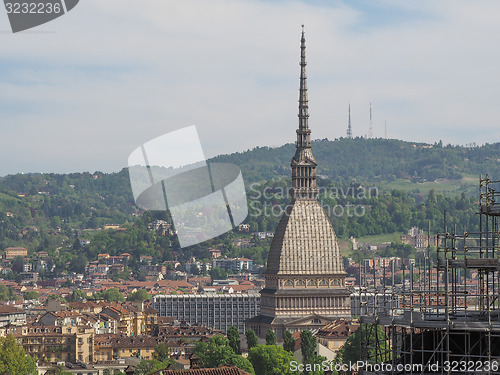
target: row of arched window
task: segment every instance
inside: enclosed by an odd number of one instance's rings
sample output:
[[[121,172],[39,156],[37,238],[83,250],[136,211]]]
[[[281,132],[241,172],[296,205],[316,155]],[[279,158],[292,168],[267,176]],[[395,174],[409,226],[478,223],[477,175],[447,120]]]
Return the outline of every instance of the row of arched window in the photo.
[[[348,307],[346,297],[284,297],[276,300],[277,306],[275,306],[279,309],[298,309],[311,308],[318,309],[325,308]]]
[[[281,287],[323,287],[340,286],[344,286],[344,280],[342,279],[290,279],[286,280],[280,280]]]

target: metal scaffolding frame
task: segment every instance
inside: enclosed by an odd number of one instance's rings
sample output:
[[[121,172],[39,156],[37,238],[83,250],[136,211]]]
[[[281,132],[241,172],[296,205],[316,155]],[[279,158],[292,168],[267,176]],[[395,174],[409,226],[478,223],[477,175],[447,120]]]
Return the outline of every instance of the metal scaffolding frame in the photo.
[[[444,232],[437,235],[437,259],[431,267],[428,249],[424,261],[415,266],[409,265],[409,282],[403,277],[403,285],[398,288],[394,282],[389,287],[391,296],[398,297],[401,308],[392,308],[388,311],[374,307],[374,314],[362,316],[360,320],[366,325],[361,346],[363,360],[372,365],[381,364],[386,365],[361,368],[359,373],[370,374],[500,374],[500,235],[498,218],[500,214],[500,181],[491,180],[487,175],[479,180],[479,232],[457,233],[456,227],[450,230],[446,224],[446,212],[444,216]],[[363,292],[377,293],[376,285],[372,288],[366,285],[365,273],[365,285],[360,288]],[[382,291],[389,293],[383,284]]]

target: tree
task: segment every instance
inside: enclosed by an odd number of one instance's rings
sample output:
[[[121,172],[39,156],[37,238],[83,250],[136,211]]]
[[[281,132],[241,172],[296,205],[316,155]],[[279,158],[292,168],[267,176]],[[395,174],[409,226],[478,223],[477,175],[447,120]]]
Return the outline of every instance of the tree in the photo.
[[[216,335],[210,339],[208,343],[200,341],[196,345],[194,350],[195,354],[199,357],[200,367],[205,368],[215,368],[225,364],[233,365],[252,374],[255,374],[252,364],[245,358],[240,355],[235,354],[233,350],[229,345],[229,341],[224,335]]]
[[[23,267],[24,259],[22,256],[16,256],[11,262],[11,268],[14,273],[20,273],[23,271]]]
[[[66,300],[61,296],[57,294],[50,294],[46,299],[45,303],[47,303],[51,300],[58,300],[64,303]]]
[[[9,334],[5,337],[0,337],[0,374],[9,373],[19,375],[34,375],[39,373],[34,359],[28,355],[26,355],[22,347],[16,341],[13,335]]]
[[[301,341],[301,351],[304,365],[311,362],[314,357],[316,349],[316,343],[317,345],[316,339],[312,334],[312,332],[308,330],[303,330],[300,335]]]
[[[290,331],[286,330],[284,333],[284,340],[283,347],[285,351],[293,353],[295,349],[295,340],[292,335]]]
[[[274,345],[259,345],[250,349],[248,358],[252,364],[256,374],[263,375],[278,375],[276,374],[284,375],[299,374],[299,372],[292,371],[291,363],[294,359],[292,353],[285,351],[282,347]]]
[[[269,329],[267,333],[265,338],[266,340],[266,345],[276,345],[276,335],[274,331],[270,329]]]
[[[127,301],[133,301],[142,302],[151,298],[151,296],[149,295],[145,289],[138,289],[138,290],[132,293],[127,297]]]
[[[70,269],[75,272],[81,274],[85,273],[85,272],[88,262],[86,255],[80,252],[78,256],[71,261],[70,265]]]
[[[27,291],[29,292],[25,292],[23,297],[25,301],[26,300],[31,300],[38,299],[39,297],[39,293],[36,291]]]
[[[256,334],[253,330],[250,329],[245,332],[246,339],[247,341],[248,350],[258,345],[258,338]]]
[[[227,337],[229,341],[229,345],[233,350],[235,354],[241,354],[240,341],[240,337],[238,328],[236,326],[232,326],[228,329],[227,333]]]
[[[310,367],[309,372],[307,368],[306,368],[302,375],[323,375],[326,373],[323,371],[323,367],[322,365],[327,359],[326,357],[317,355],[315,354],[309,362]]]
[[[353,363],[361,359],[361,348],[362,330],[365,329],[361,326],[358,330],[348,337],[344,345],[340,350],[337,357],[340,362],[350,361]]]
[[[128,267],[125,267],[125,270],[121,272],[112,272],[109,276],[109,278],[113,281],[117,282],[121,280],[128,280],[130,277],[130,272],[128,269]]]
[[[80,239],[77,237],[74,242],[72,247],[73,249],[73,250],[77,251],[81,250],[82,246],[81,245]]]
[[[146,280],[147,272],[144,270],[139,270],[137,273],[137,280],[140,281],[144,281]]]
[[[16,296],[12,287],[8,287],[3,284],[1,284],[0,287],[0,301],[4,301],[15,300],[16,298]]]
[[[155,351],[153,353],[153,359],[149,360],[142,360],[137,367],[135,374],[145,375],[155,371],[164,369],[175,362],[170,358],[170,349],[166,343],[160,343],[155,347]]]
[[[243,357],[240,355],[234,355],[229,358],[229,359],[227,363],[229,365],[235,366],[241,369],[242,370],[247,372],[251,374],[256,374],[252,364],[248,359]]]
[[[198,342],[195,347],[195,354],[199,357],[200,361],[200,367],[211,368],[217,367],[221,364],[226,363],[230,357],[234,355],[234,351],[229,347],[229,342],[227,338],[222,335],[216,335],[210,339],[208,343],[206,342]]]
[[[160,343],[155,347],[155,351],[153,353],[153,358],[159,361],[166,361],[170,360],[170,349],[168,345],[164,343]]]
[[[228,275],[227,271],[224,269],[217,267],[215,267],[210,270],[210,274],[211,280],[223,280],[227,279]]]
[[[369,341],[373,342],[378,338],[382,349],[390,349],[387,340],[382,340],[380,339],[386,337],[384,330],[380,326],[376,325],[361,324],[359,328],[354,333],[348,337],[347,341],[339,352],[339,356],[344,364],[350,361],[353,363],[361,359],[361,344],[363,340],[363,337],[369,336]],[[375,357],[375,349],[368,349],[368,357],[371,358]],[[381,354],[376,360],[380,362],[385,361]]]
[[[143,359],[137,366],[135,370],[134,375],[146,375],[152,372],[160,370],[165,369],[168,365],[163,362],[159,361],[155,359],[149,360]]]
[[[125,299],[122,293],[117,290],[119,289],[114,288],[110,288],[103,291],[95,293],[94,296],[95,299],[102,299],[107,301],[108,302],[121,302],[125,301]]]
[[[75,289],[72,294],[70,298],[69,296],[69,300],[73,302],[74,301],[82,301],[88,299],[88,296],[83,291],[79,289]]]

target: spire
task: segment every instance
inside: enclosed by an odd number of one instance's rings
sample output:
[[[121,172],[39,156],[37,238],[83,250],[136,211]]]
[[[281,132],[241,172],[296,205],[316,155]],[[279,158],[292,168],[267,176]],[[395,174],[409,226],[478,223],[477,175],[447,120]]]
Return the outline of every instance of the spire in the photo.
[[[300,83],[299,106],[299,130],[308,130],[308,116],[309,118],[308,109],[307,83],[306,68],[306,64],[307,66],[305,55],[306,46],[305,43],[305,38],[304,25],[302,25],[301,50],[301,59],[300,64],[301,68],[300,77]]]
[[[348,115],[348,123],[347,134],[347,138],[352,138],[352,134],[351,119],[351,115],[350,102],[349,100]]]
[[[316,169],[317,163],[312,153],[310,137],[311,132],[308,126],[308,120],[309,116],[308,109],[307,82],[306,72],[305,43],[305,38],[304,27],[302,24],[301,49],[301,56],[300,65],[301,69],[300,76],[299,105],[299,126],[296,131],[297,135],[296,147],[296,151],[291,163],[292,171],[292,189],[294,198],[316,198],[318,190],[316,180]]]

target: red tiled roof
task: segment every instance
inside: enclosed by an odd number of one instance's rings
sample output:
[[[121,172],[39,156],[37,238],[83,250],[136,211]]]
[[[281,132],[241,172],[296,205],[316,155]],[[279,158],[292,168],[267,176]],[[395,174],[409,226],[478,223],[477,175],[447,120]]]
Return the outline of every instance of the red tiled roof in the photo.
[[[4,304],[0,305],[0,314],[4,314],[21,313],[24,311],[16,307],[9,305],[2,305]]]
[[[317,337],[334,338],[332,337],[339,338],[347,338],[356,331],[359,327],[359,323],[351,320],[341,319],[325,326],[318,331],[316,335]]]

